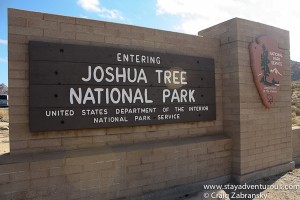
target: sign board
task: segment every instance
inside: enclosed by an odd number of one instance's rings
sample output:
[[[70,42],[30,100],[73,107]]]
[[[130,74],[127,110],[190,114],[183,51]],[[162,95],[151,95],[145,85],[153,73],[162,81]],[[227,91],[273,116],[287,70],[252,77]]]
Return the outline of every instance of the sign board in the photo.
[[[131,49],[80,45],[37,42],[31,41],[29,45],[30,74],[29,81],[30,94],[29,98],[30,110],[30,130],[34,132],[39,131],[64,130],[145,125],[200,121],[205,120],[215,120],[216,116],[214,59],[146,51]]]
[[[284,59],[284,55],[283,50],[279,49],[277,41],[272,38],[268,36],[262,36],[257,38],[256,42],[251,43],[249,47],[250,53],[251,66],[254,79],[256,86],[261,97],[263,103],[267,108],[271,108],[280,89],[280,85],[283,75]]]

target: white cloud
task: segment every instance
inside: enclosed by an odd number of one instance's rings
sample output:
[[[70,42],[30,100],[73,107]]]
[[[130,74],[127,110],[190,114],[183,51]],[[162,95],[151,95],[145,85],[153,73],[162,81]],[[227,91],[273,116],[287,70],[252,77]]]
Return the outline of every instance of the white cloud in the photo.
[[[295,5],[295,1],[268,0],[270,1],[252,0],[243,1],[237,0],[211,0],[207,1],[197,0],[157,0],[156,4],[157,8],[157,15],[171,15],[180,17],[180,20],[174,29],[181,32],[193,34],[197,34],[198,31],[209,27],[230,19],[237,17],[259,22],[281,28],[290,31],[291,49],[291,58],[300,62],[300,37],[300,27],[297,25],[300,18],[300,6]]]
[[[94,12],[98,14],[98,16],[111,19],[118,19],[123,20],[124,18],[121,13],[117,10],[113,9],[110,9],[100,6],[100,2],[97,0],[78,0],[77,3],[77,4],[85,10],[87,11]]]
[[[0,56],[0,62],[2,62],[7,63],[8,61],[8,59],[6,58],[1,58]]]
[[[102,12],[99,12],[99,16],[101,17],[113,19],[119,19],[124,20],[124,18],[121,13],[117,10],[111,10],[104,8],[102,8]]]
[[[8,43],[8,41],[6,40],[0,39],[0,44],[4,44],[7,45]]]
[[[100,6],[100,2],[97,0],[78,0],[77,3],[84,9],[88,11],[96,12],[100,12],[101,11]]]

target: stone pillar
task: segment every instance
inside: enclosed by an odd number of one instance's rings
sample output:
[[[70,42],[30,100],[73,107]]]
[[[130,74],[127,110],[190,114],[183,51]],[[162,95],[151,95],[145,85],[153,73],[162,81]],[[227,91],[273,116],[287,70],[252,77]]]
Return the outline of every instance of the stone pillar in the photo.
[[[234,179],[240,183],[283,172],[288,171],[294,168],[294,164],[292,154],[291,131],[291,93],[290,86],[291,80],[289,46],[289,32],[278,28],[238,18],[230,20],[201,31],[198,34],[205,37],[219,38],[220,42],[223,89],[224,132],[233,139],[233,167],[232,171]],[[262,35],[268,35],[278,41],[278,46],[284,53],[284,66],[283,77],[281,83],[281,88],[272,108],[268,109],[263,105],[253,79],[250,63],[249,44]]]

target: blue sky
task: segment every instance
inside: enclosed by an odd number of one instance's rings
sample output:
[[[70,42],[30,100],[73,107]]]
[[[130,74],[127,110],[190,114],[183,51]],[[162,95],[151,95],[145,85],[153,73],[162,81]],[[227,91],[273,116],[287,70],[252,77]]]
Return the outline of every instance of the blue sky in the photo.
[[[237,17],[263,23],[291,31],[290,32],[291,48],[291,60],[300,61],[300,29],[298,25],[300,18],[300,6],[298,6],[297,1],[291,0],[287,0],[283,2],[280,0],[270,0],[266,1],[256,0],[248,0],[244,1],[236,0],[149,0],[0,0],[0,83],[8,84],[7,71],[7,8],[16,8],[26,10],[86,18],[108,21],[159,29],[194,34],[198,31],[224,21]]]
[[[154,28],[167,30],[171,30],[176,21],[176,17],[170,17],[156,14],[155,8],[156,1],[153,0],[145,1],[120,0],[116,1],[111,0],[91,1],[100,3],[95,8],[86,6],[83,5],[89,5],[88,3],[83,4],[90,1],[64,0],[0,0],[0,83],[5,83],[7,86],[8,80],[7,73],[8,75],[7,50],[7,8],[16,8],[26,10],[71,16],[109,21]]]

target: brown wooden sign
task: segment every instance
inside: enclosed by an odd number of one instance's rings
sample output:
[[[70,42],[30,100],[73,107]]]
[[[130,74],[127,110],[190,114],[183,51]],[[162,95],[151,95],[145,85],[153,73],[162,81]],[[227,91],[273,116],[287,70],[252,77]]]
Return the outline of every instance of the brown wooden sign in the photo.
[[[186,122],[192,122],[206,120],[215,120],[216,116],[215,93],[214,60],[210,58],[202,58],[191,56],[162,53],[121,48],[77,45],[39,42],[29,42],[30,73],[30,130],[34,132],[38,131],[67,130],[89,128],[96,128],[145,125]]]
[[[251,43],[249,47],[250,53],[251,66],[255,83],[262,100],[263,104],[269,109],[273,105],[277,95],[280,89],[280,84],[283,76],[284,58],[284,54],[282,50],[278,48],[278,43],[272,38],[268,36],[262,36],[257,38],[256,42]]]

